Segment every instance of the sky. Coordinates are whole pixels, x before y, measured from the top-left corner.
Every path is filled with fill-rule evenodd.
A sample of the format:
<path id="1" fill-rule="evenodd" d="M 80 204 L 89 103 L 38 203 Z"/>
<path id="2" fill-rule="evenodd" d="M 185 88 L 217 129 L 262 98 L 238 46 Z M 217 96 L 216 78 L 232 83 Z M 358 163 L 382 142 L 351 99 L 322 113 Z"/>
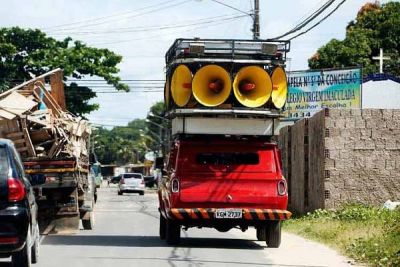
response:
<path id="1" fill-rule="evenodd" d="M 26 28 L 39 28 L 54 38 L 61 39 L 70 36 L 74 39 L 83 41 L 90 46 L 101 48 L 107 48 L 124 57 L 122 63 L 118 65 L 121 79 L 132 80 L 163 80 L 165 75 L 164 54 L 176 38 L 208 38 L 251 39 L 252 18 L 249 16 L 211 0 L 149 0 L 145 1 L 131 0 L 0 0 L 0 27 L 20 26 Z M 337 11 L 320 25 L 306 34 L 293 40 L 291 44 L 291 51 L 288 55 L 287 71 L 308 69 L 307 61 L 319 48 L 333 38 L 344 39 L 346 25 L 355 18 L 360 7 L 371 0 L 347 0 Z M 162 89 L 136 92 L 133 87 L 130 93 L 101 93 L 91 102 L 100 104 L 100 110 L 91 113 L 88 117 L 91 122 L 106 125 L 125 125 L 130 121 L 137 118 L 145 118 L 152 104 L 164 99 Z M 327 1 L 325 0 L 260 0 L 260 20 L 261 38 L 272 38 L 288 31 Z M 252 8 L 253 0 L 220 0 L 218 1 L 248 13 Z M 107 89 L 95 89 L 102 92 Z"/>

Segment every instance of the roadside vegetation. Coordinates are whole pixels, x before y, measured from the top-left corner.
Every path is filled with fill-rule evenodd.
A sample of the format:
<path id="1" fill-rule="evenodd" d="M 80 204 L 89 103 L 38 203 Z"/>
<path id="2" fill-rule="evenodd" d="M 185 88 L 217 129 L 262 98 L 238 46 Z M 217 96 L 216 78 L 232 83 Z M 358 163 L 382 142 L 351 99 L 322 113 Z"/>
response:
<path id="1" fill-rule="evenodd" d="M 289 220 L 284 223 L 284 229 L 289 232 L 324 243 L 338 250 L 345 255 L 370 266 L 400 266 L 400 209 L 392 211 L 370 207 L 358 204 L 353 204 L 344 207 L 336 211 L 322 210 L 318 210 L 305 216 Z"/>

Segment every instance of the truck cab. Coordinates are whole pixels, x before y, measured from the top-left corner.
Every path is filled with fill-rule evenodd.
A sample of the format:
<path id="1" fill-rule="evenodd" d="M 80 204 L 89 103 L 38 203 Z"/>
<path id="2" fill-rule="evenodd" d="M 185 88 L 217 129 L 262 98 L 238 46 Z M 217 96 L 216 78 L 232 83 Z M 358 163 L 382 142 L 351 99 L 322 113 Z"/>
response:
<path id="1" fill-rule="evenodd" d="M 166 167 L 166 174 L 161 181 L 159 193 L 160 209 L 160 238 L 165 240 L 170 244 L 177 244 L 180 239 L 181 226 L 187 229 L 191 227 L 210 227 L 222 232 L 226 232 L 235 227 L 244 231 L 254 226 L 257 230 L 257 238 L 266 242 L 269 247 L 280 247 L 281 221 L 289 218 L 292 214 L 286 210 L 288 198 L 286 181 L 282 174 L 279 149 L 277 145 L 265 139 L 254 137 L 238 137 L 212 136 L 208 138 L 196 137 L 181 138 L 173 142 Z"/>

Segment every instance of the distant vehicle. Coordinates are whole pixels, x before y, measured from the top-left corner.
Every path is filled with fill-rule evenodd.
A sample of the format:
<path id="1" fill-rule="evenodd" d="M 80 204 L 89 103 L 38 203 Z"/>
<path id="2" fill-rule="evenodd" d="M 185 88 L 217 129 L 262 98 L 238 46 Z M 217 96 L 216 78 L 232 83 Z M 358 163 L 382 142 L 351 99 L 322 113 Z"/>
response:
<path id="1" fill-rule="evenodd" d="M 139 193 L 140 195 L 144 195 L 145 189 L 145 184 L 143 176 L 141 173 L 126 173 L 121 175 L 121 178 L 118 185 L 118 195 L 122 195 L 124 193 Z"/>
<path id="2" fill-rule="evenodd" d="M 157 178 L 153 175 L 149 175 L 151 176 L 144 176 L 144 179 L 146 187 L 150 187 L 151 188 L 155 186 L 156 184 L 157 186 Z"/>
<path id="3" fill-rule="evenodd" d="M 32 186 L 25 174 L 20 157 L 13 144 L 10 140 L 4 139 L 0 139 L 0 257 L 7 257 L 11 256 L 13 266 L 23 267 L 30 266 L 30 263 L 37 263 L 39 254 L 39 241 L 40 237 L 37 216 L 38 207 L 35 198 Z"/>
<path id="4" fill-rule="evenodd" d="M 110 183 L 114 184 L 118 184 L 122 176 L 123 175 L 117 175 L 119 176 L 115 176 L 111 178 Z"/>

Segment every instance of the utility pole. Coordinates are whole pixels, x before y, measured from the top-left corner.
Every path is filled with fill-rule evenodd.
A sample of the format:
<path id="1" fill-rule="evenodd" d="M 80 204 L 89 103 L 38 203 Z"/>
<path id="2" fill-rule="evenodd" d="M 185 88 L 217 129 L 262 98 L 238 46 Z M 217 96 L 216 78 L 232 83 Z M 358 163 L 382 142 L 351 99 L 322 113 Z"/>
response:
<path id="1" fill-rule="evenodd" d="M 260 9 L 259 8 L 259 0 L 254 0 L 254 6 L 253 23 L 253 30 L 252 28 L 253 34 L 253 39 L 256 40 L 260 38 L 260 30 L 259 13 Z"/>

